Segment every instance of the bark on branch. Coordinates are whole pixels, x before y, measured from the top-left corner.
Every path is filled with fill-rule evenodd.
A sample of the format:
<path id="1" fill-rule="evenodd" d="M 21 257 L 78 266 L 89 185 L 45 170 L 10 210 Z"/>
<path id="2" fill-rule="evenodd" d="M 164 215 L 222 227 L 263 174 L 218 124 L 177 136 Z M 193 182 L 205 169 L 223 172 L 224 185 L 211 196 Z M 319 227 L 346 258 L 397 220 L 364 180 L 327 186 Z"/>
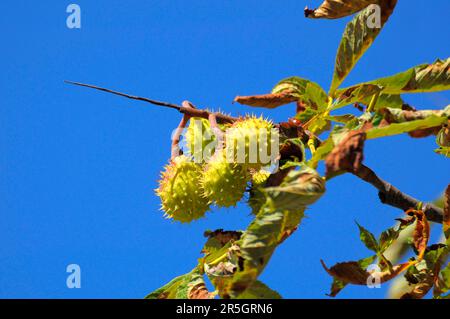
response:
<path id="1" fill-rule="evenodd" d="M 402 192 L 394 186 L 378 177 L 374 171 L 362 164 L 359 169 L 352 172 L 353 174 L 377 188 L 379 192 L 379 197 L 382 203 L 401 209 L 405 211 L 411 208 L 417 208 L 421 202 L 418 200 Z M 438 223 L 442 223 L 443 219 L 443 210 L 430 203 L 423 203 L 422 208 L 428 220 Z"/>

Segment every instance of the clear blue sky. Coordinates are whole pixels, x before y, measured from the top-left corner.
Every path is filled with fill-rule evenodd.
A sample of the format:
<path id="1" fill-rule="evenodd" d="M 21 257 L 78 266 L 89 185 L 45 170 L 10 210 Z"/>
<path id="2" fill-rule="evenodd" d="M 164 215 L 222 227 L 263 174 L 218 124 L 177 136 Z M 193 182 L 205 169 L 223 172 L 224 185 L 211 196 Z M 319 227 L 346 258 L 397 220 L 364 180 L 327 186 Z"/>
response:
<path id="1" fill-rule="evenodd" d="M 170 134 L 180 120 L 177 112 L 63 84 L 64 79 L 92 83 L 174 103 L 187 99 L 201 107 L 216 107 L 234 114 L 243 114 L 251 109 L 230 103 L 235 95 L 266 93 L 280 79 L 293 75 L 310 78 L 328 89 L 336 50 L 347 19 L 335 21 L 314 21 L 303 18 L 303 8 L 318 6 L 318 0 L 247 1 L 142 1 L 76 1 L 82 8 L 82 29 L 70 30 L 65 25 L 67 1 L 42 1 L 34 5 L 29 1 L 18 0 L 0 2 L 2 39 L 0 85 L 1 94 L 0 135 L 0 297 L 37 298 L 140 298 L 178 275 L 188 272 L 195 264 L 204 241 L 202 234 L 207 229 L 244 229 L 251 220 L 246 206 L 211 212 L 206 219 L 185 226 L 163 219 L 154 190 L 161 169 L 170 156 Z M 370 254 L 359 241 L 356 220 L 377 234 L 393 224 L 400 211 L 380 204 L 375 189 L 352 176 L 342 176 L 329 183 L 326 195 L 308 211 L 308 217 L 296 233 L 278 249 L 261 279 L 285 297 L 323 298 L 332 280 L 319 265 L 322 257 L 328 264 L 365 257 Z M 417 64 L 449 56 L 448 15 L 450 4 L 449 0 L 423 1 L 401 1 L 386 28 L 347 80 L 346 85 L 402 71 Z M 432 151 L 436 148 L 434 138 L 414 140 L 402 136 L 367 142 L 366 163 L 401 190 L 424 200 L 434 200 L 449 182 L 450 162 Z M 404 97 L 416 107 L 438 109 L 450 104 L 450 92 Z M 78 263 L 82 270 L 82 289 L 66 288 L 66 265 Z M 386 290 L 349 287 L 340 297 L 383 298 Z M 294 107 L 286 106 L 264 113 L 278 122 L 294 114 Z"/>

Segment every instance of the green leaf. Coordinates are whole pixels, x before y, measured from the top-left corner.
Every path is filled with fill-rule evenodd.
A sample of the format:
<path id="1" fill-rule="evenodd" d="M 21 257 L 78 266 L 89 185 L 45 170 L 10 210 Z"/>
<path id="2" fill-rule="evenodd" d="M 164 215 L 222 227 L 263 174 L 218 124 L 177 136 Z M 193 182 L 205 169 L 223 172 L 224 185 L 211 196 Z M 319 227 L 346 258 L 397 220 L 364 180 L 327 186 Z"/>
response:
<path id="1" fill-rule="evenodd" d="M 399 237 L 402 231 L 404 230 L 412 224 L 414 220 L 410 219 L 411 220 L 401 222 L 398 226 L 395 226 L 388 229 L 383 232 L 382 233 L 379 238 L 378 243 L 379 241 L 379 253 L 383 254 Z"/>
<path id="2" fill-rule="evenodd" d="M 306 123 L 312 119 L 314 117 L 319 115 L 319 111 L 315 109 L 307 107 L 304 111 L 303 111 L 296 114 L 295 117 L 296 118 L 302 123 Z"/>
<path id="3" fill-rule="evenodd" d="M 446 90 L 450 90 L 450 57 L 445 60 L 437 60 L 431 64 L 423 64 L 412 68 L 404 72 L 391 76 L 364 83 L 369 84 L 378 85 L 383 87 L 383 93 L 388 94 L 416 93 L 421 92 L 433 92 Z"/>
<path id="4" fill-rule="evenodd" d="M 446 267 L 441 270 L 440 275 L 442 279 L 441 284 L 442 282 L 442 287 L 440 287 L 441 291 L 444 293 L 450 291 L 450 263 L 448 263 Z"/>
<path id="5" fill-rule="evenodd" d="M 382 253 L 386 251 L 399 236 L 400 235 L 400 231 L 394 227 L 393 227 L 384 231 L 380 236 L 379 241 L 379 245 L 380 253 Z"/>
<path id="6" fill-rule="evenodd" d="M 360 231 L 360 239 L 365 245 L 368 249 L 373 251 L 377 253 L 379 252 L 379 247 L 378 243 L 373 234 L 363 227 L 357 223 L 358 227 Z"/>
<path id="7" fill-rule="evenodd" d="M 270 204 L 274 210 L 286 210 L 294 212 L 299 211 L 303 211 L 307 206 L 311 205 L 319 199 L 325 193 L 325 183 L 321 176 L 317 172 L 317 171 L 307 166 L 303 165 L 299 170 L 291 170 L 280 185 L 275 187 L 268 187 L 264 189 L 265 192 L 271 201 Z"/>
<path id="8" fill-rule="evenodd" d="M 335 91 L 341 84 L 365 52 L 371 45 L 382 29 L 378 28 L 369 27 L 367 22 L 372 18 L 373 12 L 372 8 L 368 7 L 355 16 L 353 20 L 347 24 L 337 53 L 334 73 L 332 83 L 330 89 L 330 96 L 334 96 Z M 381 26 L 383 26 L 392 13 L 396 3 L 396 1 L 386 1 L 381 8 Z"/>
<path id="9" fill-rule="evenodd" d="M 175 299 L 176 297 L 177 292 L 178 288 L 188 274 L 187 274 L 175 278 L 169 282 L 169 283 L 149 294 L 144 298 L 146 299 Z"/>
<path id="10" fill-rule="evenodd" d="M 373 110 L 377 111 L 383 108 L 400 109 L 405 103 L 401 97 L 400 95 L 390 94 L 380 94 L 376 103 Z M 361 103 L 368 106 L 370 102 L 370 96 L 369 98 L 363 99 Z"/>
<path id="11" fill-rule="evenodd" d="M 339 144 L 342 139 L 349 132 L 344 126 L 335 125 L 332 131 L 327 139 L 321 143 L 321 144 L 316 150 L 312 157 L 308 162 L 307 165 L 311 167 L 316 167 L 319 161 L 325 159 L 328 154 L 333 150 L 334 146 Z"/>
<path id="12" fill-rule="evenodd" d="M 290 170 L 278 187 L 259 188 L 264 194 L 266 200 L 253 221 L 236 244 L 239 245 L 238 262 L 236 263 L 237 269 L 226 283 L 221 285 L 218 290 L 221 296 L 237 297 L 250 287 L 264 269 L 271 257 L 277 246 L 295 230 L 304 216 L 305 206 L 313 203 L 320 198 L 325 190 L 323 178 L 314 170 L 304 165 L 297 170 Z"/>
<path id="13" fill-rule="evenodd" d="M 204 282 L 203 277 L 196 268 L 192 272 L 175 278 L 167 284 L 151 293 L 146 296 L 145 299 L 189 299 L 191 291 L 195 288 L 197 288 L 200 286 L 205 286 Z"/>
<path id="14" fill-rule="evenodd" d="M 450 147 L 441 147 L 437 149 L 434 151 L 438 154 L 443 155 L 449 158 L 450 158 Z"/>
<path id="15" fill-rule="evenodd" d="M 338 89 L 335 94 L 337 100 L 334 102 L 333 109 L 336 109 L 346 105 L 360 103 L 368 106 L 371 101 L 373 95 L 378 92 L 382 92 L 382 87 L 378 85 L 370 84 L 363 84 L 365 83 L 346 88 Z M 378 98 L 373 110 L 376 111 L 383 108 L 390 108 L 394 109 L 401 108 L 405 103 L 399 94 L 385 94 L 381 93 Z"/>
<path id="16" fill-rule="evenodd" d="M 356 116 L 355 116 L 351 114 L 346 114 L 342 115 L 334 115 L 328 116 L 328 120 L 339 123 L 346 124 L 356 119 Z"/>
<path id="17" fill-rule="evenodd" d="M 437 127 L 447 122 L 447 118 L 433 115 L 427 118 L 418 120 L 400 123 L 394 123 L 386 126 L 380 127 L 375 127 L 367 131 L 367 139 L 373 139 L 383 137 L 396 135 L 413 131 L 421 129 L 425 129 L 433 127 Z"/>
<path id="18" fill-rule="evenodd" d="M 272 94 L 279 94 L 285 92 L 289 92 L 289 95 L 293 96 L 299 101 L 305 103 L 307 107 L 310 107 L 317 110 L 321 110 L 326 108 L 328 100 L 328 97 L 325 91 L 317 83 L 298 77 L 291 77 L 285 79 L 281 81 L 276 85 L 272 91 Z"/>
<path id="19" fill-rule="evenodd" d="M 281 295 L 277 292 L 273 290 L 263 283 L 258 280 L 252 283 L 249 288 L 248 288 L 242 293 L 241 293 L 237 299 L 282 299 Z"/>
<path id="20" fill-rule="evenodd" d="M 330 293 L 326 295 L 333 298 L 335 297 L 349 284 L 345 282 L 340 280 L 333 277 L 333 281 L 331 286 Z"/>
<path id="21" fill-rule="evenodd" d="M 365 101 L 369 99 L 377 93 L 381 92 L 382 88 L 376 85 L 368 84 L 362 84 L 364 85 L 359 85 L 348 88 L 341 90 L 336 91 L 336 100 L 333 105 L 331 109 L 337 109 L 347 105 Z"/>

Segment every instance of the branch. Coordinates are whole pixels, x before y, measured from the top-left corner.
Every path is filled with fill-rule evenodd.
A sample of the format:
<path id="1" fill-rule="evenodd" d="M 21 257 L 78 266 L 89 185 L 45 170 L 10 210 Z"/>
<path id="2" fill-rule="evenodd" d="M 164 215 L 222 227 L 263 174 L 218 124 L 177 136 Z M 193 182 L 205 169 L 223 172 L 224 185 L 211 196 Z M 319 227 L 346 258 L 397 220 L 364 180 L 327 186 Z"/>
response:
<path id="1" fill-rule="evenodd" d="M 374 171 L 362 164 L 359 169 L 351 172 L 363 180 L 371 184 L 379 190 L 379 197 L 382 203 L 401 209 L 405 211 L 411 208 L 417 208 L 421 202 L 418 200 L 402 192 L 394 186 L 378 177 Z M 434 222 L 442 223 L 443 219 L 443 210 L 430 203 L 423 203 L 422 209 L 426 215 L 427 219 Z"/>
<path id="2" fill-rule="evenodd" d="M 217 118 L 217 122 L 222 123 L 233 123 L 239 119 L 217 112 L 210 112 L 206 110 L 198 109 L 190 107 L 182 106 L 166 102 L 158 101 L 143 97 L 128 94 L 93 85 L 70 81 L 63 81 L 66 83 L 78 86 L 90 88 L 112 94 L 148 103 L 159 106 L 161 106 L 178 110 L 180 113 L 188 115 L 191 117 L 195 117 L 207 119 L 209 118 L 210 114 L 214 114 Z"/>

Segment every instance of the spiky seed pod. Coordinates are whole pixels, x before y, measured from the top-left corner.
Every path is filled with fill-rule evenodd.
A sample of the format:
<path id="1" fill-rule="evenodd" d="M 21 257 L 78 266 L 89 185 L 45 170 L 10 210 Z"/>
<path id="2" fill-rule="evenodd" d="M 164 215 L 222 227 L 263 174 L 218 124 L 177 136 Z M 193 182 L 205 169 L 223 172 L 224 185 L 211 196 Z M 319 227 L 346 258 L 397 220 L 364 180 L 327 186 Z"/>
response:
<path id="1" fill-rule="evenodd" d="M 203 163 L 209 159 L 213 155 L 216 144 L 216 138 L 208 120 L 201 118 L 193 118 L 189 121 L 189 125 L 185 133 L 186 145 L 195 162 L 198 163 Z"/>
<path id="2" fill-rule="evenodd" d="M 252 178 L 253 186 L 260 186 L 265 183 L 271 174 L 269 171 L 262 169 L 252 174 Z"/>
<path id="3" fill-rule="evenodd" d="M 247 183 L 250 179 L 250 175 L 243 165 L 228 162 L 224 150 L 220 150 L 212 157 L 210 162 L 206 166 L 201 182 L 204 196 L 220 207 L 226 207 L 235 206 L 237 203 L 243 196 L 247 186 Z"/>
<path id="4" fill-rule="evenodd" d="M 253 116 L 238 121 L 233 124 L 231 128 L 227 130 L 226 141 L 226 149 L 229 157 L 232 157 L 237 163 L 242 164 L 248 168 L 259 169 L 265 165 L 269 165 L 277 154 L 272 154 L 271 149 L 273 143 L 277 142 L 278 135 L 274 133 L 274 126 L 271 122 L 260 117 L 258 118 Z"/>
<path id="5" fill-rule="evenodd" d="M 261 207 L 264 203 L 266 199 L 264 194 L 261 189 L 271 174 L 271 173 L 267 171 L 262 169 L 252 174 L 252 185 L 249 191 L 250 195 L 248 203 L 252 210 L 252 213 L 256 215 L 259 211 Z"/>
<path id="6" fill-rule="evenodd" d="M 208 200 L 204 198 L 198 186 L 202 175 L 202 170 L 201 166 L 192 162 L 186 156 L 182 155 L 172 160 L 165 168 L 161 175 L 162 179 L 159 182 L 159 187 L 155 193 L 160 197 L 162 204 L 162 209 L 168 217 L 181 222 L 186 223 L 203 217 L 209 209 L 209 205 Z"/>

